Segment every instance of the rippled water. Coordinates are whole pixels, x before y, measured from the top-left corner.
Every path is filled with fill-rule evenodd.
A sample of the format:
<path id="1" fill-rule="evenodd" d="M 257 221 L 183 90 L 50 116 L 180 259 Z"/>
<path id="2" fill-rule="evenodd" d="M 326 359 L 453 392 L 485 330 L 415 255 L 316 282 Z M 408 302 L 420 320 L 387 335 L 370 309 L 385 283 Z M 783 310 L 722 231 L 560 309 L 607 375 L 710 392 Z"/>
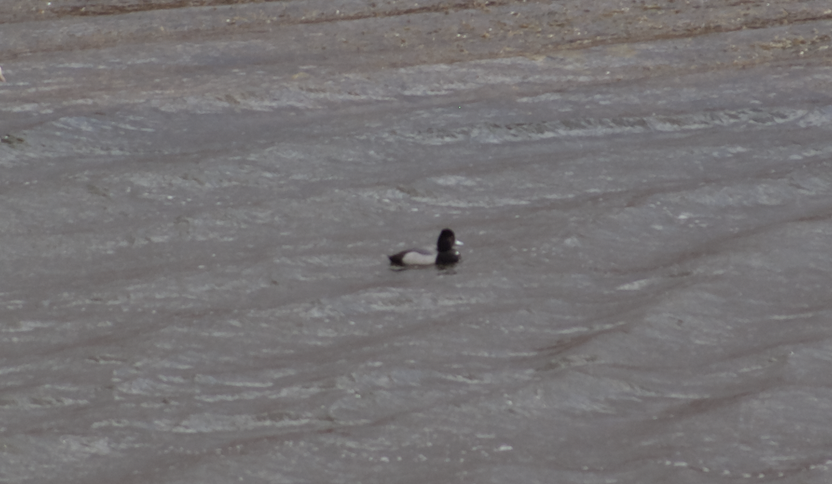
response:
<path id="1" fill-rule="evenodd" d="M 0 8 L 0 59 L 7 82 L 0 86 L 0 257 L 4 274 L 0 287 L 0 482 L 226 482 L 827 483 L 832 475 L 832 340 L 830 292 L 832 213 L 832 56 L 832 13 L 824 2 L 748 2 L 738 5 L 511 2 L 426 2 L 418 8 L 402 4 L 283 2 L 183 7 L 169 2 L 138 3 L 56 2 L 52 12 L 36 2 L 16 0 Z M 450 226 L 464 243 L 462 263 L 446 269 L 391 270 L 384 254 L 434 243 L 441 228 Z"/>

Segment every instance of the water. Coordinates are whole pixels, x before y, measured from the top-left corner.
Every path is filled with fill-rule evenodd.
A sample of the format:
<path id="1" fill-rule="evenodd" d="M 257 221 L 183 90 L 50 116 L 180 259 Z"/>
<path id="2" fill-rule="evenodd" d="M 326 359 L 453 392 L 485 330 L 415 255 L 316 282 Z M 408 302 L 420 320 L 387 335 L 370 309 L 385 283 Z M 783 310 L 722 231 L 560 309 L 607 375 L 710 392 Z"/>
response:
<path id="1" fill-rule="evenodd" d="M 87 16 L 65 1 L 39 14 L 31 1 L 7 2 L 0 37 L 5 83 L 0 86 L 0 254 L 4 276 L 0 285 L 0 482 L 227 482 L 826 483 L 832 466 L 830 288 L 832 215 L 832 80 L 830 14 L 825 2 L 751 3 L 735 6 L 660 4 L 589 3 L 403 4 L 284 2 L 165 9 L 166 4 L 90 4 Z M 444 226 L 464 241 L 463 262 L 450 269 L 391 270 L 384 254 L 433 243 Z"/>

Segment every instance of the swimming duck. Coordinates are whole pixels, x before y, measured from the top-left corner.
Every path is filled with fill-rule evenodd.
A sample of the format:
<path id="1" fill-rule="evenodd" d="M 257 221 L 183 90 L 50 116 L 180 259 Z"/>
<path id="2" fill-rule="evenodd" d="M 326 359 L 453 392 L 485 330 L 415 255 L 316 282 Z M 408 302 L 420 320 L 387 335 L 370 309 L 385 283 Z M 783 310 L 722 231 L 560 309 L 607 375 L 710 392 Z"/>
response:
<path id="1" fill-rule="evenodd" d="M 419 265 L 448 265 L 456 263 L 460 260 L 459 252 L 454 249 L 454 247 L 463 245 L 462 242 L 456 240 L 454 232 L 450 229 L 446 229 L 441 230 L 437 243 L 437 251 L 435 252 L 419 249 L 410 249 L 388 256 L 392 265 L 398 266 Z"/>

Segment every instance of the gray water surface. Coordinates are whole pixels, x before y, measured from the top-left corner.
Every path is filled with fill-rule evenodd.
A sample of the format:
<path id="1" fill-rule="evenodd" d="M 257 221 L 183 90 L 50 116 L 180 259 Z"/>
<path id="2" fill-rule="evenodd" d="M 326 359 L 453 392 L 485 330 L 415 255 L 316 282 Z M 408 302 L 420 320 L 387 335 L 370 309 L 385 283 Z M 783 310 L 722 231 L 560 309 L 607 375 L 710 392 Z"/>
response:
<path id="1" fill-rule="evenodd" d="M 0 7 L 0 62 L 7 81 L 0 89 L 0 483 L 721 483 L 750 482 L 827 483 L 832 479 L 832 37 L 832 13 L 827 2 L 748 2 L 718 6 L 702 2 L 424 2 L 296 1 L 251 3 L 11 1 Z M 430 246 L 445 226 L 465 242 L 462 262 L 451 268 L 392 271 L 385 255 L 413 246 Z"/>

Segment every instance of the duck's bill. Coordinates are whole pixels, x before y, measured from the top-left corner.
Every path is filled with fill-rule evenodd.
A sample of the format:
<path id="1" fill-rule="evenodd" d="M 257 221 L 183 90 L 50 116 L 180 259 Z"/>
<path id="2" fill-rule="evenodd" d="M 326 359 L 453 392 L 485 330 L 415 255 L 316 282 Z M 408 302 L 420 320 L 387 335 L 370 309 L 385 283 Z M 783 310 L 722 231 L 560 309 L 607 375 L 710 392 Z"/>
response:
<path id="1" fill-rule="evenodd" d="M 462 246 L 464 245 L 462 241 L 458 240 L 455 240 L 454 246 Z"/>

